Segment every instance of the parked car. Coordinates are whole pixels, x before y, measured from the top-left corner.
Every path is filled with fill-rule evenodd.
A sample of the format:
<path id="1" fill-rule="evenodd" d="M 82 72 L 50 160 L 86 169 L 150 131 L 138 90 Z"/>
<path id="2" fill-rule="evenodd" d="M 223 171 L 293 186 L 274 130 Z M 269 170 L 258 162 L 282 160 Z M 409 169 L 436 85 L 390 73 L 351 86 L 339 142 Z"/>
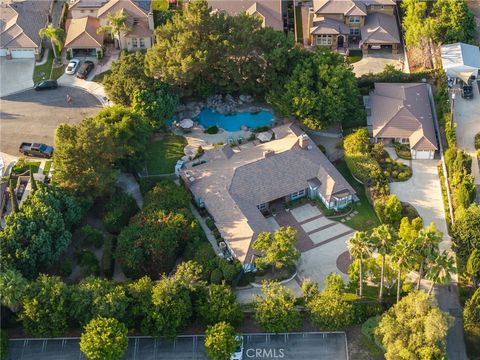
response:
<path id="1" fill-rule="evenodd" d="M 475 75 L 471 75 L 469 79 L 468 80 L 468 85 L 472 86 L 475 80 L 476 80 L 476 76 Z"/>
<path id="2" fill-rule="evenodd" d="M 42 80 L 34 85 L 34 89 L 37 91 L 44 90 L 52 89 L 56 89 L 58 86 L 58 84 L 56 80 Z"/>
<path id="3" fill-rule="evenodd" d="M 88 60 L 84 62 L 83 63 L 79 68 L 77 74 L 77 78 L 83 79 L 87 78 L 88 74 L 91 72 L 94 67 L 94 63 L 92 61 L 88 61 Z"/>
<path id="4" fill-rule="evenodd" d="M 65 70 L 65 74 L 72 75 L 76 72 L 80 64 L 80 60 L 78 59 L 71 59 L 68 64 Z"/>
<path id="5" fill-rule="evenodd" d="M 20 153 L 21 153 L 27 156 L 31 156 L 47 158 L 51 158 L 53 155 L 53 151 L 54 151 L 53 147 L 42 143 L 30 143 L 24 142 L 20 145 L 19 149 Z"/>
<path id="6" fill-rule="evenodd" d="M 462 87 L 461 94 L 462 98 L 467 99 L 472 99 L 473 97 L 473 87 L 470 85 L 465 85 Z"/>
<path id="7" fill-rule="evenodd" d="M 237 348 L 236 348 L 234 353 L 231 356 L 231 360 L 243 360 L 244 346 L 243 336 L 237 336 L 239 335 L 235 336 L 235 339 L 237 343 Z"/>

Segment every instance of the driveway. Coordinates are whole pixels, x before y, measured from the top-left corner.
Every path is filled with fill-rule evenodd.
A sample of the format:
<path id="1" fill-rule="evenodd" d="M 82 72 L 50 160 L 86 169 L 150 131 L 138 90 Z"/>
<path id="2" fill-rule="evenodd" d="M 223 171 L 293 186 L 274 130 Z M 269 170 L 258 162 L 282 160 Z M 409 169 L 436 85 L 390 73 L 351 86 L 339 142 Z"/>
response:
<path id="1" fill-rule="evenodd" d="M 456 92 L 454 111 L 454 118 L 457 124 L 456 137 L 457 135 L 457 146 L 465 151 L 472 156 L 472 173 L 475 178 L 475 183 L 477 191 L 477 202 L 480 202 L 480 173 L 474 145 L 474 139 L 476 134 L 480 132 L 480 95 L 477 83 L 476 81 L 473 86 L 474 94 L 474 98 L 469 100 L 461 98 L 459 92 Z"/>
<path id="2" fill-rule="evenodd" d="M 21 142 L 39 142 L 53 145 L 54 133 L 57 126 L 62 123 L 77 124 L 84 118 L 96 114 L 101 108 L 100 103 L 96 97 L 80 89 L 68 87 L 60 87 L 54 90 L 47 90 L 38 92 L 33 90 L 27 90 L 23 92 L 7 96 L 0 100 L 0 122 L 2 135 L 0 141 L 0 151 L 12 155 L 19 155 L 18 148 Z M 67 104 L 66 99 L 67 92 L 73 99 L 72 104 Z"/>
<path id="3" fill-rule="evenodd" d="M 57 80 L 59 85 L 79 88 L 84 90 L 95 96 L 103 105 L 110 105 L 110 103 L 106 96 L 103 86 L 99 83 L 91 81 L 95 75 L 95 71 L 92 71 L 89 75 L 87 80 L 80 79 L 75 76 L 64 74 Z"/>
<path id="4" fill-rule="evenodd" d="M 443 240 L 440 245 L 440 250 L 450 250 L 451 246 L 451 240 L 448 234 L 442 197 L 440 181 L 438 175 L 437 167 L 439 160 L 412 160 L 412 177 L 408 180 L 404 182 L 394 182 L 390 184 L 390 190 L 392 194 L 396 194 L 401 201 L 410 203 L 418 212 L 423 219 L 424 225 L 427 226 L 432 222 L 436 225 L 437 229 L 443 233 Z"/>
<path id="5" fill-rule="evenodd" d="M 398 69 L 403 69 L 405 64 L 404 61 L 404 54 L 400 48 L 399 54 L 393 55 L 390 51 L 384 50 L 370 50 L 369 54 L 363 56 L 361 60 L 357 62 L 352 64 L 354 73 L 357 78 L 365 74 L 372 73 L 378 73 L 384 70 L 386 65 L 394 65 Z"/>
<path id="6" fill-rule="evenodd" d="M 4 57 L 0 57 L 0 97 L 27 89 L 32 88 L 33 84 L 33 74 L 35 62 L 34 59 L 16 59 L 8 60 Z"/>
<path id="7" fill-rule="evenodd" d="M 312 332 L 308 333 L 266 334 L 243 334 L 244 340 L 244 359 L 326 359 L 344 360 L 348 358 L 346 336 L 344 332 Z M 180 336 L 174 339 L 143 337 L 130 337 L 127 350 L 122 358 L 123 360 L 138 359 L 146 360 L 161 359 L 174 359 L 183 360 L 190 359 L 205 360 L 209 359 L 205 352 L 203 335 L 195 336 Z M 15 339 L 9 341 L 9 349 L 6 359 L 25 360 L 51 360 L 86 359 L 80 351 L 78 338 L 66 338 L 64 339 Z"/>
<path id="8" fill-rule="evenodd" d="M 311 204 L 306 204 L 289 211 L 281 210 L 276 217 L 276 221 L 282 226 L 290 226 L 297 230 L 297 247 L 302 254 L 297 266 L 298 276 L 300 281 L 304 278 L 309 278 L 318 283 L 321 289 L 323 287 L 325 278 L 330 273 L 335 272 L 341 275 L 345 281 L 348 281 L 348 267 L 350 263 L 350 258 L 346 244 L 349 238 L 354 234 L 354 230 L 340 222 L 335 221 L 325 217 L 317 207 Z"/>

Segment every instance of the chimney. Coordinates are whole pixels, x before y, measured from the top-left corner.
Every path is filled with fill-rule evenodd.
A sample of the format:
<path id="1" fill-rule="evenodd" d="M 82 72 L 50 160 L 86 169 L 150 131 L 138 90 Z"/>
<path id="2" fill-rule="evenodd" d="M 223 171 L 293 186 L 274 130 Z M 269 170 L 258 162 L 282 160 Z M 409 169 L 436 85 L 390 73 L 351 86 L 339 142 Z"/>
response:
<path id="1" fill-rule="evenodd" d="M 273 156 L 275 153 L 275 151 L 273 150 L 268 150 L 263 152 L 263 157 L 266 158 Z"/>
<path id="2" fill-rule="evenodd" d="M 310 144 L 310 139 L 307 134 L 303 134 L 298 137 L 299 146 L 303 149 L 307 149 Z"/>

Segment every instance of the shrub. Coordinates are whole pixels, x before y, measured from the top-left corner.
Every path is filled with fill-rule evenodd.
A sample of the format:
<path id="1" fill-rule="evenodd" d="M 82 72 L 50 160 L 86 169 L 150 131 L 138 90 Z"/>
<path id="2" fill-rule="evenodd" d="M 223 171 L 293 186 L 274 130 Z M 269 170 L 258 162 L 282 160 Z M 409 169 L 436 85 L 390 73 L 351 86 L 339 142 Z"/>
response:
<path id="1" fill-rule="evenodd" d="M 218 126 L 214 125 L 215 126 L 211 126 L 204 130 L 204 133 L 209 134 L 216 134 L 220 131 L 219 130 Z"/>
<path id="2" fill-rule="evenodd" d="M 392 178 L 397 178 L 398 176 L 398 171 L 397 170 L 393 170 L 391 174 Z"/>
<path id="3" fill-rule="evenodd" d="M 253 128 L 253 132 L 258 133 L 268 131 L 272 128 L 269 126 L 261 126 L 259 127 L 258 127 L 254 129 Z"/>
<path id="4" fill-rule="evenodd" d="M 100 268 L 99 263 L 94 253 L 87 250 L 83 250 L 76 253 L 77 261 L 80 267 L 80 270 L 82 277 L 86 277 L 99 274 Z"/>
<path id="5" fill-rule="evenodd" d="M 127 225 L 131 217 L 137 213 L 139 209 L 134 199 L 119 188 L 116 188 L 116 190 L 109 198 L 105 205 L 105 210 L 103 218 L 103 222 L 106 228 L 110 233 L 117 234 L 121 231 L 121 229 Z"/>
<path id="6" fill-rule="evenodd" d="M 105 239 L 104 244 L 102 258 L 102 269 L 104 276 L 111 278 L 113 275 L 114 265 L 113 252 L 114 238 L 111 236 L 109 236 Z"/>
<path id="7" fill-rule="evenodd" d="M 400 181 L 404 181 L 408 179 L 408 175 L 404 172 L 400 172 L 402 173 L 399 173 L 397 179 Z"/>
<path id="8" fill-rule="evenodd" d="M 90 225 L 84 225 L 80 230 L 80 234 L 82 238 L 82 245 L 88 247 L 93 246 L 96 248 L 100 248 L 102 244 L 103 240 L 103 235 L 101 231 L 97 229 Z"/>
<path id="9" fill-rule="evenodd" d="M 208 228 L 213 231 L 216 228 L 214 220 L 211 218 L 207 218 L 206 221 L 205 221 Z"/>
<path id="10" fill-rule="evenodd" d="M 221 270 L 219 269 L 215 269 L 211 272 L 210 281 L 213 284 L 220 284 L 223 278 L 223 275 Z"/>
<path id="11" fill-rule="evenodd" d="M 480 149 L 480 133 L 477 133 L 475 136 L 475 140 L 474 145 L 475 143 L 475 149 L 478 150 Z"/>
<path id="12" fill-rule="evenodd" d="M 4 359 L 6 357 L 8 349 L 8 336 L 5 330 L 0 329 L 0 359 Z"/>
<path id="13" fill-rule="evenodd" d="M 71 261 L 69 260 L 64 260 L 59 263 L 56 269 L 56 271 L 59 276 L 66 277 L 70 276 L 73 270 L 73 266 Z"/>
<path id="14" fill-rule="evenodd" d="M 242 266 L 236 257 L 233 263 L 229 262 L 223 258 L 218 258 L 218 265 L 220 270 L 221 270 L 223 277 L 227 282 L 231 282 L 235 277 L 242 269 Z"/>
<path id="15" fill-rule="evenodd" d="M 357 301 L 353 303 L 354 320 L 356 324 L 360 324 L 365 322 L 368 319 L 374 316 L 380 315 L 383 310 L 381 306 L 378 302 L 369 302 Z"/>

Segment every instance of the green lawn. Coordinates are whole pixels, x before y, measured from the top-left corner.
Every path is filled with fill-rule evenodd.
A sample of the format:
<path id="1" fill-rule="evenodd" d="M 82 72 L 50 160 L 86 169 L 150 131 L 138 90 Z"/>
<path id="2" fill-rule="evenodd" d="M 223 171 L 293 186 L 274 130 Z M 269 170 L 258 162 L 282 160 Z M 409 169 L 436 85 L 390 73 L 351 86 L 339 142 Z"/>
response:
<path id="1" fill-rule="evenodd" d="M 352 176 L 345 162 L 343 160 L 337 162 L 334 164 L 337 169 L 355 190 L 360 201 L 353 204 L 355 210 L 359 213 L 350 219 L 345 221 L 344 224 L 356 230 L 362 231 L 369 230 L 381 224 L 366 196 L 364 186 L 356 181 Z"/>
<path id="2" fill-rule="evenodd" d="M 43 170 L 43 174 L 46 176 L 48 176 L 50 169 L 52 165 L 52 161 L 50 160 L 49 160 L 45 162 L 45 165 Z"/>
<path id="3" fill-rule="evenodd" d="M 52 49 L 49 52 L 47 61 L 44 64 L 36 66 L 34 69 L 33 79 L 34 83 L 36 83 L 43 79 L 43 74 L 45 77 L 45 79 L 58 79 L 64 72 L 65 66 L 63 65 L 57 68 L 52 68 L 53 60 L 54 58 Z"/>
<path id="4" fill-rule="evenodd" d="M 361 60 L 363 56 L 363 54 L 361 50 L 350 50 L 347 58 L 347 62 L 350 64 L 352 64 L 357 62 Z"/>
<path id="5" fill-rule="evenodd" d="M 146 163 L 148 175 L 156 175 L 173 173 L 176 162 L 184 155 L 184 148 L 187 144 L 186 139 L 182 136 L 177 136 L 173 135 L 165 138 L 165 139 L 153 142 L 149 146 L 146 156 Z"/>

